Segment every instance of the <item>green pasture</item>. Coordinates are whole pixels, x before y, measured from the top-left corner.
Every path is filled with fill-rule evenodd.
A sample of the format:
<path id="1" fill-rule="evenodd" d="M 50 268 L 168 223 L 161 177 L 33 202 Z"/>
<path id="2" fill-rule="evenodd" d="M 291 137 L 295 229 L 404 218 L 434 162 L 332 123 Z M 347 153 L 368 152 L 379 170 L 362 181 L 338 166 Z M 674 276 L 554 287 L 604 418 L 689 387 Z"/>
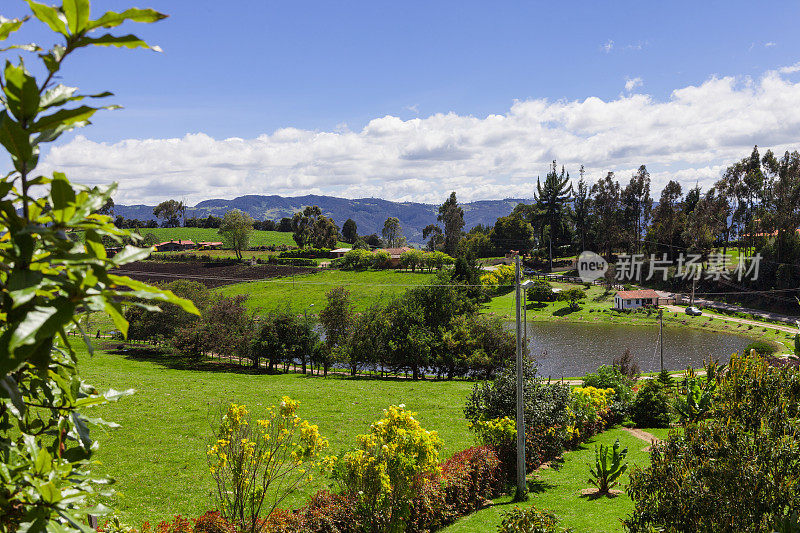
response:
<path id="1" fill-rule="evenodd" d="M 375 303 L 384 302 L 403 293 L 409 288 L 423 284 L 434 278 L 435 274 L 427 273 L 386 270 L 358 272 L 333 270 L 324 270 L 316 273 L 278 278 L 266 281 L 240 283 L 224 287 L 220 290 L 225 296 L 248 295 L 247 304 L 250 308 L 269 311 L 281 307 L 288 306 L 292 311 L 301 312 L 307 309 L 309 314 L 317 314 L 326 304 L 325 293 L 336 286 L 345 286 L 350 292 L 357 311 L 362 311 Z"/>

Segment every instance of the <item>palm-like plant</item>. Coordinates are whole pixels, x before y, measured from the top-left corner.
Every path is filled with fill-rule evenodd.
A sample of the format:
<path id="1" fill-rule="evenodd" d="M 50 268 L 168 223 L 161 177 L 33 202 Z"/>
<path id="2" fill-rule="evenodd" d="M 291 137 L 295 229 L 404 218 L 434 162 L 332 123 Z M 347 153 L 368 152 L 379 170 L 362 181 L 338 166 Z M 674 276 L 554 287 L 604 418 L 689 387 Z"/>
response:
<path id="1" fill-rule="evenodd" d="M 621 445 L 618 438 L 614 444 L 612 449 L 603 444 L 595 448 L 595 467 L 590 469 L 590 477 L 589 482 L 596 486 L 599 492 L 607 494 L 613 487 L 617 485 L 619 477 L 627 470 L 628 465 L 624 460 L 628 452 L 628 448 L 620 449 Z"/>

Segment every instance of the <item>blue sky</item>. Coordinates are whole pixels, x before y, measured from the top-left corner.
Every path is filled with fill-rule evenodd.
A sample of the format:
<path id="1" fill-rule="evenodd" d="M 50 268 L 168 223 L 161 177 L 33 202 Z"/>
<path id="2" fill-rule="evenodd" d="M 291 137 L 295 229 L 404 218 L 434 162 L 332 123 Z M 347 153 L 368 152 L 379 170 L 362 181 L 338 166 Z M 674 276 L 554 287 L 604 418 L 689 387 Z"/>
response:
<path id="1" fill-rule="evenodd" d="M 713 86 L 687 110 L 686 120 L 719 121 L 719 129 L 732 128 L 725 117 L 755 107 L 774 109 L 775 93 L 760 81 L 783 68 L 780 100 L 789 110 L 800 92 L 794 87 L 800 76 L 789 68 L 800 60 L 800 37 L 796 31 L 800 2 L 686 2 L 303 2 L 153 0 L 141 3 L 169 14 L 171 18 L 151 26 L 123 26 L 165 49 L 163 54 L 142 51 L 96 50 L 70 59 L 63 82 L 91 90 L 111 89 L 126 110 L 105 114 L 91 127 L 66 138 L 48 163 L 70 167 L 80 180 L 103 183 L 110 173 L 120 182 L 122 201 L 139 201 L 158 194 L 184 194 L 194 200 L 235 195 L 237 191 L 266 194 L 322 193 L 355 197 L 360 192 L 397 199 L 434 200 L 454 184 L 465 183 L 465 196 L 474 200 L 498 195 L 523 196 L 537 174 L 545 173 L 548 159 L 558 156 L 575 175 L 582 158 L 597 178 L 607 170 L 625 172 L 637 166 L 633 158 L 618 157 L 638 147 L 608 147 L 596 153 L 570 144 L 556 131 L 587 142 L 611 126 L 594 123 L 589 132 L 580 126 L 585 118 L 564 116 L 565 109 L 594 97 L 604 104 L 627 101 L 638 94 L 648 99 L 627 111 L 632 118 L 674 98 L 674 91 L 727 79 L 731 107 L 702 118 L 705 98 L 716 100 Z M 748 128 L 736 124 L 736 142 L 713 143 L 686 158 L 675 157 L 677 147 L 695 143 L 697 136 L 640 155 L 659 183 L 679 171 L 697 170 L 697 177 L 679 175 L 684 181 L 713 181 L 713 173 L 754 143 L 779 148 L 797 141 L 800 130 L 793 122 L 772 136 L 767 123 Z M 510 116 L 515 102 L 543 102 L 556 106 L 534 127 L 554 130 L 526 148 L 539 147 L 538 155 L 522 162 L 525 146 L 496 152 L 497 167 L 484 161 L 472 166 L 496 187 L 479 187 L 466 162 L 486 146 L 474 140 L 491 126 L 463 124 L 492 115 Z M 196 149 L 219 153 L 219 160 L 191 162 L 164 151 L 168 169 L 152 165 L 132 171 L 139 146 L 121 145 L 124 139 L 201 143 Z M 434 130 L 432 139 L 419 132 L 397 138 L 381 129 L 387 144 L 367 143 L 370 151 L 412 150 L 361 167 L 364 129 L 387 116 L 398 118 L 397 129 Z M 292 127 L 291 153 L 272 142 L 247 148 L 263 155 L 242 162 L 241 153 L 220 142 L 233 136 L 247 142 Z M 319 134 L 330 134 L 337 161 L 326 159 L 324 150 L 303 151 L 303 143 L 320 143 Z M 94 10 L 123 9 L 129 2 L 97 0 Z M 506 134 L 528 135 L 529 121 L 510 125 Z M 120 165 L 92 169 L 98 158 L 107 160 L 112 150 Z M 45 42 L 46 33 L 30 29 L 23 39 Z M 203 176 L 186 188 L 175 173 Z M 405 162 L 392 173 L 391 160 L 416 161 L 411 170 Z M 25 12 L 13 5 L 1 9 L 7 17 Z M 617 128 L 627 114 L 611 111 Z M 662 119 L 649 121 L 650 133 Z M 439 114 L 452 120 L 426 120 Z M 672 124 L 677 133 L 686 125 Z"/>

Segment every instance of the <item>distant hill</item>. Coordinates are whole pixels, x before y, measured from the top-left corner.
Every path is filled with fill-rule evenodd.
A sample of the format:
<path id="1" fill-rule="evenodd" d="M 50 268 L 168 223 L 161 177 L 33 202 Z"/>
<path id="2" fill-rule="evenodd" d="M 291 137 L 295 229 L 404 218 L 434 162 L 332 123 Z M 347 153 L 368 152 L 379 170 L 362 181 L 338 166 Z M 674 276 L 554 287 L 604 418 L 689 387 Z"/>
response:
<path id="1" fill-rule="evenodd" d="M 426 226 L 437 221 L 438 205 L 409 202 L 394 202 L 376 198 L 348 199 L 316 195 L 293 197 L 246 195 L 231 200 L 219 199 L 205 200 L 187 209 L 187 216 L 205 217 L 209 215 L 222 216 L 227 210 L 238 209 L 259 220 L 271 219 L 277 221 L 284 217 L 288 217 L 307 206 L 318 205 L 325 215 L 333 218 L 340 228 L 347 219 L 351 218 L 357 223 L 359 234 L 380 233 L 387 218 L 393 216 L 398 218 L 409 242 L 417 244 L 423 243 L 422 230 Z M 480 224 L 493 225 L 497 218 L 508 215 L 517 204 L 531 202 L 523 199 L 506 199 L 479 201 L 461 204 L 465 214 L 465 230 Z M 142 220 L 154 219 L 153 206 L 141 205 L 115 205 L 115 214 Z"/>

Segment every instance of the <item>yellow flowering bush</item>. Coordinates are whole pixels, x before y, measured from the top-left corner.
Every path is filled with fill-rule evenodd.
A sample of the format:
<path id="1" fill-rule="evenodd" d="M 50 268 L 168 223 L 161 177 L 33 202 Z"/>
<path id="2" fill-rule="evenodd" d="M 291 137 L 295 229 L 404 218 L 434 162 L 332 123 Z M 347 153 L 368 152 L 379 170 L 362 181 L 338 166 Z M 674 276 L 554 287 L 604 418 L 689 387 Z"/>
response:
<path id="1" fill-rule="evenodd" d="M 498 265 L 494 270 L 488 271 L 480 277 L 481 285 L 488 286 L 497 287 L 501 285 L 512 285 L 515 281 L 515 267 L 512 265 Z"/>
<path id="2" fill-rule="evenodd" d="M 577 387 L 572 390 L 570 406 L 568 407 L 569 423 L 566 429 L 570 440 L 579 440 L 587 438 L 602 430 L 613 400 L 614 388 L 601 389 L 589 386 L 587 387 Z"/>
<path id="3" fill-rule="evenodd" d="M 385 416 L 371 425 L 369 434 L 356 436 L 358 449 L 343 454 L 338 460 L 333 471 L 333 476 L 342 486 L 344 490 L 356 497 L 366 522 L 376 531 L 403 531 L 410 511 L 410 502 L 422 485 L 424 475 L 439 475 L 439 454 L 442 444 L 436 431 L 426 431 L 415 418 L 416 413 L 408 411 L 403 404 L 383 410 Z"/>
<path id="4" fill-rule="evenodd" d="M 517 433 L 515 420 L 506 416 L 507 417 L 493 419 L 486 421 L 477 421 L 474 423 L 470 423 L 470 428 L 476 433 L 478 442 L 484 446 L 490 446 L 499 451 L 514 445 Z"/>
<path id="5" fill-rule="evenodd" d="M 279 405 L 269 408 L 264 419 L 254 419 L 244 405 L 231 404 L 223 415 L 219 426 L 207 451 L 209 470 L 216 483 L 216 497 L 220 512 L 228 520 L 239 525 L 242 531 L 257 532 L 264 528 L 264 522 L 258 518 L 268 516 L 288 495 L 313 479 L 311 471 L 322 465 L 321 452 L 328 447 L 328 441 L 319 434 L 318 427 L 301 418 L 296 413 L 300 403 L 284 395 Z"/>

